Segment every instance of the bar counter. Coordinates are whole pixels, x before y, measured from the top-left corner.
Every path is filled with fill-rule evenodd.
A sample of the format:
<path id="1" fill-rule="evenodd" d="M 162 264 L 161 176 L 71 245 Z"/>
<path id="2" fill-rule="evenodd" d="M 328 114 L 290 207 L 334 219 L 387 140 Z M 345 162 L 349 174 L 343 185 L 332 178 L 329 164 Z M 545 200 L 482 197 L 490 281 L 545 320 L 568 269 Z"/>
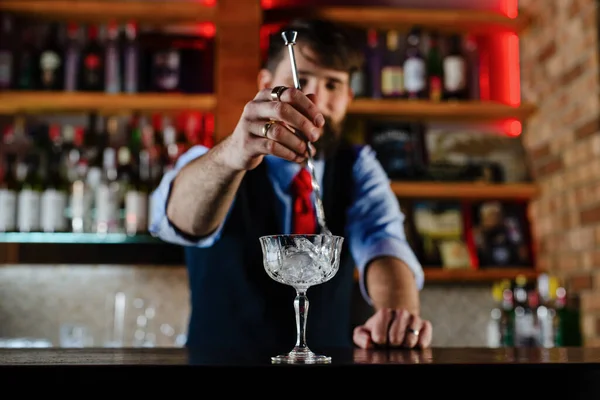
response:
<path id="1" fill-rule="evenodd" d="M 554 399 L 562 391 L 571 399 L 600 399 L 600 349 L 588 348 L 520 349 L 458 348 L 437 348 L 418 350 L 374 349 L 332 349 L 320 351 L 332 357 L 332 364 L 316 365 L 283 365 L 270 363 L 272 352 L 247 349 L 207 350 L 178 348 L 70 349 L 48 348 L 43 349 L 0 349 L 0 377 L 5 379 L 27 374 L 29 381 L 34 377 L 51 379 L 54 384 L 87 383 L 107 384 L 117 381 L 125 385 L 139 385 L 139 378 L 154 388 L 169 387 L 202 386 L 203 390 L 217 384 L 223 389 L 222 378 L 235 384 L 229 390 L 234 390 L 239 379 L 253 376 L 254 385 L 241 385 L 246 395 L 254 388 L 263 393 L 284 385 L 291 385 L 291 378 L 302 378 L 302 385 L 315 384 L 335 385 L 338 394 L 347 389 L 351 394 L 365 386 L 371 395 L 379 391 L 386 394 L 390 387 L 402 388 L 402 392 L 417 390 L 428 393 L 458 394 L 463 398 L 472 391 L 481 398 L 491 398 L 473 387 L 483 387 L 492 394 L 505 394 L 507 399 L 521 398 L 517 394 L 533 393 L 537 398 L 547 392 Z M 263 388 L 259 382 L 269 383 Z"/>

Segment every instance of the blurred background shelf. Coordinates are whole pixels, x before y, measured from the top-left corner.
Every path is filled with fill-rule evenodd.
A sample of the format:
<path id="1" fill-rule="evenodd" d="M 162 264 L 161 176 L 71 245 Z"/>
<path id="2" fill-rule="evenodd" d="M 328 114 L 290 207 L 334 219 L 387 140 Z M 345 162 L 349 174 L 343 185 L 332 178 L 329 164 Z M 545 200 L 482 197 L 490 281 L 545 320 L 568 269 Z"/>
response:
<path id="1" fill-rule="evenodd" d="M 113 21 L 121 23 L 133 20 L 142 23 L 160 25 L 179 23 L 204 22 L 210 22 L 216 20 L 216 7 L 210 7 L 199 1 L 193 2 L 154 1 L 150 3 L 142 1 L 93 1 L 83 0 L 79 1 L 59 0 L 1 0 L 0 5 L 0 11 L 14 12 L 24 16 L 67 21 L 76 21 L 84 23 Z"/>
<path id="2" fill-rule="evenodd" d="M 160 240 L 150 235 L 138 235 L 132 236 L 120 233 L 111 233 L 104 235 L 93 233 L 84 233 L 58 232 L 54 233 L 34 232 L 8 232 L 6 233 L 0 233 L 0 243 L 18 243 L 68 244 L 126 244 L 137 243 L 158 244 L 162 243 Z"/>
<path id="3" fill-rule="evenodd" d="M 182 247 L 166 243 L 149 235 L 128 236 L 124 234 L 115 234 L 99 235 L 92 233 L 87 234 L 65 233 L 18 233 L 0 233 L 0 264 L 46 264 L 129 265 L 183 265 L 185 261 Z"/>
<path id="4" fill-rule="evenodd" d="M 518 276 L 523 276 L 529 279 L 535 279 L 540 273 L 533 268 L 511 267 L 505 267 L 478 269 L 446 269 L 439 267 L 430 267 L 424 266 L 425 279 L 425 283 L 491 283 L 506 279 L 513 280 Z M 358 274 L 355 270 L 354 278 L 358 280 Z"/>
<path id="5" fill-rule="evenodd" d="M 381 29 L 394 29 L 407 28 L 418 25 L 428 28 L 434 28 L 442 32 L 453 32 L 460 31 L 472 33 L 488 33 L 511 32 L 517 33 L 523 30 L 529 23 L 529 19 L 521 16 L 512 18 L 502 14 L 488 11 L 476 10 L 408 9 L 379 6 L 362 7 L 358 6 L 321 6 L 319 7 L 284 7 L 265 10 L 265 23 L 275 23 L 279 21 L 303 16 L 324 18 L 349 24 L 360 28 L 371 27 L 377 27 Z"/>
<path id="6" fill-rule="evenodd" d="M 216 97 L 210 94 L 189 95 L 185 94 L 153 94 L 149 93 L 139 94 L 110 94 L 86 92 L 69 93 L 55 92 L 5 92 L 0 94 L 0 114 L 35 113 L 60 113 L 93 111 L 101 113 L 132 111 L 167 111 L 187 109 L 206 111 L 212 111 L 216 105 Z"/>
<path id="7" fill-rule="evenodd" d="M 485 282 L 489 283 L 505 279 L 513 280 L 518 276 L 524 276 L 530 280 L 538 276 L 539 272 L 532 268 L 507 267 L 489 268 L 481 269 L 477 270 L 473 269 L 453 269 L 431 268 L 425 267 L 425 282 Z"/>
<path id="8" fill-rule="evenodd" d="M 445 102 L 435 102 L 424 100 L 367 99 L 357 98 L 349 105 L 349 114 L 373 117 L 387 117 L 400 118 L 408 120 L 421 119 L 433 120 L 490 122 L 510 118 L 525 120 L 535 112 L 535 106 L 531 104 L 524 104 L 516 106 L 489 101 L 467 101 Z"/>
<path id="9" fill-rule="evenodd" d="M 453 199 L 476 200 L 529 200 L 535 198 L 539 192 L 539 187 L 533 183 L 513 183 L 501 184 L 479 183 L 447 182 L 412 182 L 392 181 L 391 186 L 394 193 L 399 197 L 406 198 L 429 199 Z"/>

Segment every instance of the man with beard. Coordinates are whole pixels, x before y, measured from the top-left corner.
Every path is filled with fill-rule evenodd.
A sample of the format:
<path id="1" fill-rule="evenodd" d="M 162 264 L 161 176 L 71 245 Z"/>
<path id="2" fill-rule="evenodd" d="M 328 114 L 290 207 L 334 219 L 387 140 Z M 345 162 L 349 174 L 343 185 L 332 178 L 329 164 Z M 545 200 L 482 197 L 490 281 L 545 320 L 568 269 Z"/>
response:
<path id="1" fill-rule="evenodd" d="M 325 21 L 296 21 L 285 29 L 297 30 L 296 59 L 302 91 L 294 88 L 289 56 L 279 34 L 272 38 L 266 63 L 258 76 L 259 92 L 245 107 L 234 132 L 210 150 L 196 146 L 180 157 L 174 170 L 166 174 L 153 196 L 155 208 L 151 232 L 166 241 L 184 245 L 191 293 L 191 311 L 187 346 L 197 347 L 253 349 L 267 347 L 273 351 L 287 351 L 293 343 L 296 329 L 292 303 L 294 289 L 271 280 L 264 270 L 259 236 L 285 233 L 317 233 L 310 180 L 306 165 L 308 147 L 295 129 L 316 145 L 315 169 L 322 188 L 326 220 L 332 233 L 345 237 L 339 272 L 329 282 L 310 288 L 311 311 L 307 323 L 307 342 L 314 348 L 359 346 L 365 348 L 381 345 L 415 348 L 430 347 L 432 335 L 431 323 L 420 317 L 419 290 L 423 284 L 423 270 L 407 242 L 403 228 L 403 216 L 385 173 L 371 148 L 351 146 L 342 139 L 342 129 L 348 105 L 352 99 L 349 76 L 362 64 L 362 56 L 351 36 L 340 27 Z M 351 304 L 355 266 L 359 272 L 359 288 L 364 299 L 374 307 L 374 314 L 354 330 L 351 325 Z"/>

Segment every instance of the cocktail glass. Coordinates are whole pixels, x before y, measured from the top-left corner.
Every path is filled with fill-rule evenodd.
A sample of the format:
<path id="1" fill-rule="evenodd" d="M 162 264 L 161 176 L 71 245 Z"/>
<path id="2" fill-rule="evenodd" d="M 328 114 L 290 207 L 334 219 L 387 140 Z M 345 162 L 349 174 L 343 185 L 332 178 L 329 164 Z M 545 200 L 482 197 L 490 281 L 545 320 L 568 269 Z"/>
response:
<path id="1" fill-rule="evenodd" d="M 309 303 L 306 293 L 310 287 L 324 283 L 334 277 L 339 268 L 343 237 L 326 234 L 291 234 L 289 235 L 276 235 L 264 236 L 259 238 L 263 254 L 263 264 L 268 275 L 277 282 L 291 286 L 296 290 L 296 296 L 294 302 L 297 335 L 296 344 L 290 352 L 272 357 L 272 363 L 302 364 L 331 363 L 331 357 L 314 353 L 309 348 L 306 342 L 306 325 L 308 313 Z"/>

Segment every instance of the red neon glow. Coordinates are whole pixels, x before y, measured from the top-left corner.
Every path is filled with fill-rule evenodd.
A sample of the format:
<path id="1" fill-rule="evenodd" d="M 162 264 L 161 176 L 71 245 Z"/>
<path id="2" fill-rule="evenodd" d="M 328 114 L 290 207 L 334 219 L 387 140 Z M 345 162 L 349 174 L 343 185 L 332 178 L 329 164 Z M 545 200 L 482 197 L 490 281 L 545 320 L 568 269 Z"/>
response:
<path id="1" fill-rule="evenodd" d="M 502 5 L 502 12 L 507 16 L 510 18 L 516 18 L 518 15 L 518 0 L 504 0 L 503 4 Z"/>
<path id="2" fill-rule="evenodd" d="M 479 96 L 481 101 L 489 101 L 491 97 L 490 78 L 490 45 L 489 40 L 478 40 L 478 47 L 480 52 L 479 57 L 479 67 L 480 71 L 479 80 L 480 91 Z"/>
<path id="3" fill-rule="evenodd" d="M 215 36 L 216 34 L 216 26 L 214 23 L 210 22 L 205 22 L 207 23 L 201 23 L 197 25 L 197 31 L 200 36 L 205 36 L 203 37 L 211 38 Z"/>
<path id="4" fill-rule="evenodd" d="M 517 35 L 513 33 L 507 34 L 506 43 L 506 51 L 508 74 L 507 91 L 508 89 L 507 100 L 510 105 L 516 106 L 520 105 L 520 96 L 521 92 L 520 83 L 520 69 L 519 65 L 520 61 L 519 56 L 519 39 Z"/>
<path id="5" fill-rule="evenodd" d="M 273 0 L 261 0 L 261 5 L 263 9 L 269 9 L 274 8 L 275 5 Z"/>
<path id="6" fill-rule="evenodd" d="M 522 124 L 519 120 L 515 119 L 510 119 L 506 121 L 505 121 L 503 125 L 504 125 L 504 130 L 507 136 L 514 137 L 518 137 L 522 132 Z"/>
<path id="7" fill-rule="evenodd" d="M 202 0 L 202 2 L 205 6 L 212 7 L 216 5 L 216 0 Z"/>
<path id="8" fill-rule="evenodd" d="M 519 37 L 514 33 L 507 33 L 503 34 L 499 34 L 497 44 L 492 51 L 497 52 L 498 60 L 502 65 L 501 69 L 494 74 L 497 79 L 501 79 L 494 86 L 497 90 L 495 96 L 498 100 L 511 106 L 519 106 L 521 102 L 520 71 L 520 60 Z M 516 137 L 522 133 L 522 125 L 520 121 L 515 119 L 510 119 L 503 122 L 504 131 L 507 136 Z M 516 18 L 518 15 L 518 0 L 504 0 L 501 4 L 501 12 L 510 18 Z"/>

